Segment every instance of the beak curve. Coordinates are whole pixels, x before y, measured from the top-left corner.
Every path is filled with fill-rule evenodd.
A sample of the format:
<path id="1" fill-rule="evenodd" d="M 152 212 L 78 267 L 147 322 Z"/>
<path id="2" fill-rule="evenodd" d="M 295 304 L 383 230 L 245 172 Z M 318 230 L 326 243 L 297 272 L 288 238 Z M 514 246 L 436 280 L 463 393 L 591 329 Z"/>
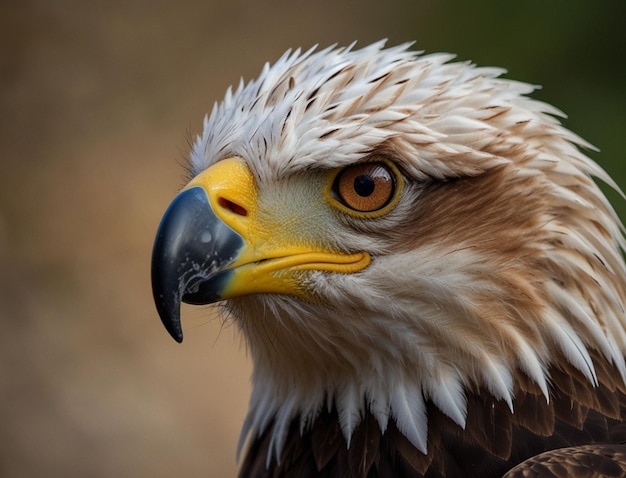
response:
<path id="1" fill-rule="evenodd" d="M 154 298 L 157 310 L 166 329 L 177 342 L 182 342 L 183 336 L 180 318 L 180 302 L 198 305 L 213 303 L 221 299 L 220 294 L 232 271 L 225 269 L 236 260 L 245 244 L 243 237 L 226 224 L 215 214 L 205 189 L 198 185 L 184 190 L 176 196 L 166 211 L 159 226 L 152 253 L 151 277 Z"/>

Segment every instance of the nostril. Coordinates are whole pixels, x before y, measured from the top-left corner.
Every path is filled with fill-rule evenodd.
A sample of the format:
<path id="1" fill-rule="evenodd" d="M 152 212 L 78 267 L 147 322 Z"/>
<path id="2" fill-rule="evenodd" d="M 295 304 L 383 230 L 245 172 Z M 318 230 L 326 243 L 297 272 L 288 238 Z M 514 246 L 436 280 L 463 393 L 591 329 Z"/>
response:
<path id="1" fill-rule="evenodd" d="M 248 212 L 245 208 L 223 197 L 218 197 L 218 203 L 220 207 L 227 209 L 232 212 L 238 215 L 243 216 L 247 216 Z"/>

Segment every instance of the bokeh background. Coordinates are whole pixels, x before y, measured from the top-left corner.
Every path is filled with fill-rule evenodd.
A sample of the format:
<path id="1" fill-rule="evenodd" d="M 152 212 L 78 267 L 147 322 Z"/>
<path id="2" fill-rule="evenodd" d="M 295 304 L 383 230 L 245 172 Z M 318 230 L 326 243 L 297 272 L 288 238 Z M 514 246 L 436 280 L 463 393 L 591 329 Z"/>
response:
<path id="1" fill-rule="evenodd" d="M 605 0 L 452 1 L 279 1 L 207 0 L 203 1 L 117 0 L 2 0 L 0 10 L 0 477 L 227 477 L 236 474 L 235 446 L 248 401 L 251 364 L 236 331 L 213 318 L 210 308 L 184 309 L 185 342 L 179 346 L 165 333 L 153 308 L 149 279 L 149 260 L 154 233 L 165 207 L 183 183 L 183 168 L 190 138 L 200 132 L 202 117 L 230 84 L 257 76 L 264 62 L 276 60 L 289 47 L 370 42 L 387 37 L 391 45 L 415 39 L 417 50 L 456 52 L 460 59 L 508 68 L 508 76 L 544 86 L 536 95 L 569 113 L 565 124 L 602 150 L 590 153 L 625 187 L 626 123 L 626 2 Z M 623 217 L 625 201 L 610 194 Z"/>

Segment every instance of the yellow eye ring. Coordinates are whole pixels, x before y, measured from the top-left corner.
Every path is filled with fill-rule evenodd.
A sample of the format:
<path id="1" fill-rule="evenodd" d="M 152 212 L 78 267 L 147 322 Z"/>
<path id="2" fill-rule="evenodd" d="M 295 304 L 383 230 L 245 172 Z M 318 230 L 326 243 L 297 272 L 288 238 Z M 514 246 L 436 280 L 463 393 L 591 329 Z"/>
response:
<path id="1" fill-rule="evenodd" d="M 384 214 L 394 207 L 402 186 L 401 176 L 395 166 L 389 161 L 383 158 L 373 157 L 368 160 L 333 171 L 332 179 L 328 193 L 333 204 L 349 214 L 357 216 L 376 217 Z"/>

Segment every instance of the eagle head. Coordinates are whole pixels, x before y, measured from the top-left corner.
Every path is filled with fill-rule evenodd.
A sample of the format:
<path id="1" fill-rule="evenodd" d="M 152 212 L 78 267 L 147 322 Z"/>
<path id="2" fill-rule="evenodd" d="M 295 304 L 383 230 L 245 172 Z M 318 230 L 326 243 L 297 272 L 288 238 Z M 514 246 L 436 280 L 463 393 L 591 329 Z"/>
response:
<path id="1" fill-rule="evenodd" d="M 369 418 L 382 438 L 391 427 L 431 463 L 444 433 L 436 430 L 442 423 L 460 436 L 474 425 L 477 403 L 496 405 L 515 427 L 528 428 L 538 435 L 552 434 L 559 414 L 543 416 L 539 431 L 517 419 L 520 397 L 531 397 L 548 411 L 562 395 L 577 403 L 578 396 L 559 382 L 562 376 L 573 377 L 584 390 L 624 388 L 626 339 L 624 314 L 626 271 L 620 249 L 625 247 L 618 218 L 592 177 L 615 186 L 605 172 L 578 148 L 590 146 L 559 123 L 557 109 L 527 96 L 534 87 L 499 77 L 504 71 L 451 61 L 452 55 L 412 53 L 408 44 L 390 48 L 378 43 L 361 49 L 345 48 L 288 52 L 273 65 L 266 64 L 258 78 L 227 92 L 223 101 L 215 105 L 191 151 L 190 180 L 165 213 L 154 245 L 152 277 L 155 301 L 163 323 L 176 340 L 182 341 L 179 303 L 207 304 L 219 301 L 243 334 L 253 359 L 253 392 L 241 439 L 266 439 L 262 462 L 268 467 L 280 461 L 293 436 L 304 436 L 323 417 L 332 415 L 342 436 L 341 447 L 353 450 L 358 428 Z M 501 452 L 489 451 L 505 460 L 516 443 Z M 318 469 L 327 465 L 315 455 Z"/>

